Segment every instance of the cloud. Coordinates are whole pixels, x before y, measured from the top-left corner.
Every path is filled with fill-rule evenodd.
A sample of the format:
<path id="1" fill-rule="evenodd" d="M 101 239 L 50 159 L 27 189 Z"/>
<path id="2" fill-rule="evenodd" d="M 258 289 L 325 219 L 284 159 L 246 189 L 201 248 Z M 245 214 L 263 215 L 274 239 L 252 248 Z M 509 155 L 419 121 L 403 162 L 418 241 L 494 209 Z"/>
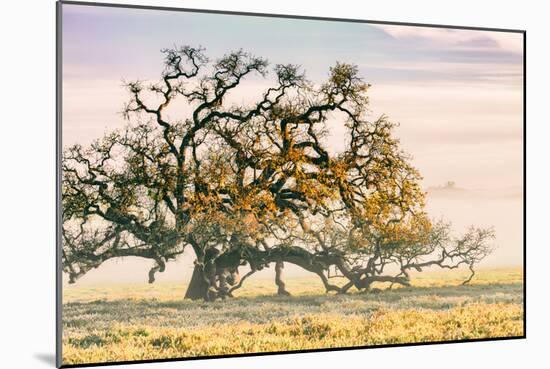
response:
<path id="1" fill-rule="evenodd" d="M 413 39 L 422 40 L 441 45 L 445 45 L 462 50 L 497 50 L 519 54 L 523 53 L 523 37 L 520 33 L 505 32 L 483 31 L 442 28 L 410 26 L 387 25 L 373 25 L 392 37 L 398 39 Z"/>

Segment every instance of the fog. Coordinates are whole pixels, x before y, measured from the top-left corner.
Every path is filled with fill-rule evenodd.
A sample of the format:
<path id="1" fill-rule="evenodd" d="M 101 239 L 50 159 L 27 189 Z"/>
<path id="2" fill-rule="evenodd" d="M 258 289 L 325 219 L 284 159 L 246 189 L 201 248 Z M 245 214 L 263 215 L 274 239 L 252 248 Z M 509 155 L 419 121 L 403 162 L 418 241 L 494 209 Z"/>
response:
<path id="1" fill-rule="evenodd" d="M 161 48 L 180 43 L 205 46 L 212 61 L 230 50 L 241 48 L 269 59 L 272 66 L 278 63 L 292 63 L 300 65 L 315 84 L 325 81 L 329 69 L 337 60 L 357 64 L 361 76 L 372 85 L 369 95 L 372 120 L 384 113 L 391 120 L 400 124 L 395 133 L 423 177 L 422 187 L 427 191 L 427 211 L 432 218 L 449 220 L 458 236 L 470 225 L 495 228 L 495 250 L 479 267 L 522 266 L 523 242 L 523 73 L 522 38 L 520 34 L 398 26 L 386 26 L 246 17 L 208 15 L 116 9 L 85 11 L 78 7 L 64 6 L 63 75 L 63 145 L 86 144 L 110 131 L 126 124 L 119 113 L 128 98 L 120 80 L 157 79 L 162 67 Z M 151 261 L 133 258 L 108 261 L 78 280 L 77 284 L 124 282 L 146 282 Z M 183 281 L 189 278 L 193 267 L 193 252 L 189 248 L 179 259 L 168 264 L 165 272 L 157 274 L 157 281 Z M 238 104 L 256 101 L 260 92 L 274 83 L 273 74 L 264 79 L 252 77 L 227 100 Z M 343 127 L 334 116 L 327 124 L 329 135 L 325 141 L 328 151 L 340 152 L 345 144 Z M 189 107 L 176 104 L 168 109 L 169 119 L 182 119 L 189 113 Z M 298 269 L 288 265 L 284 272 L 290 276 L 304 274 Z M 273 269 L 259 273 L 259 277 L 273 277 Z M 456 182 L 455 186 L 445 186 L 448 181 Z M 192 35 L 191 39 L 182 39 L 182 35 Z M 142 26 L 144 19 L 149 22 L 147 27 Z"/>

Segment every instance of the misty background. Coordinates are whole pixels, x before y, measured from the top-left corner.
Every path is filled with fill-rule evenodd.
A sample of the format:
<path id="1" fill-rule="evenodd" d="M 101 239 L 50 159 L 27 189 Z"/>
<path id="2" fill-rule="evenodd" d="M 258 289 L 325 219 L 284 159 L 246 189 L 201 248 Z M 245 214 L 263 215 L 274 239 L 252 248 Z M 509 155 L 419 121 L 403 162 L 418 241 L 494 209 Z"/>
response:
<path id="1" fill-rule="evenodd" d="M 272 65 L 292 63 L 301 65 L 312 82 L 322 83 L 336 61 L 356 63 L 364 79 L 372 85 L 370 95 L 372 120 L 384 113 L 400 125 L 396 131 L 403 149 L 412 156 L 412 162 L 424 177 L 423 186 L 427 194 L 427 211 L 435 219 L 443 218 L 453 223 L 453 229 L 459 234 L 471 224 L 482 227 L 493 226 L 496 232 L 495 251 L 480 266 L 485 267 L 521 266 L 523 262 L 523 131 L 523 47 L 521 34 L 494 32 L 288 19 L 78 6 L 65 4 L 63 8 L 63 145 L 88 144 L 108 131 L 123 127 L 125 122 L 119 112 L 129 97 L 122 87 L 122 80 L 158 80 L 162 69 L 161 48 L 184 44 L 205 46 L 207 55 L 213 60 L 227 52 L 240 48 L 268 59 Z M 150 261 L 134 258 L 109 261 L 81 278 L 76 284 L 124 282 L 146 282 Z M 178 260 L 167 264 L 166 272 L 157 274 L 157 281 L 187 280 L 191 275 L 193 255 L 190 247 Z M 251 78 L 227 101 L 238 103 L 254 101 L 261 91 L 273 84 L 272 75 L 265 79 Z M 330 133 L 325 144 L 336 153 L 343 148 L 342 129 L 336 119 L 326 124 Z M 174 119 L 185 115 L 190 109 L 180 104 L 168 112 Z M 287 266 L 284 272 L 289 275 L 302 275 L 300 269 Z M 259 276 L 273 277 L 273 270 L 267 270 Z"/>

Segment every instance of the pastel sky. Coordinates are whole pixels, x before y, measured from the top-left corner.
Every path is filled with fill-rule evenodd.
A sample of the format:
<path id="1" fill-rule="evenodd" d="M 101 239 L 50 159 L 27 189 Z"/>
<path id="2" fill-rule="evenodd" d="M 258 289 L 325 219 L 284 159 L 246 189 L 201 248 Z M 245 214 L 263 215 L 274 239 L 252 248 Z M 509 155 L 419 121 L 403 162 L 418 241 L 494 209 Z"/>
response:
<path id="1" fill-rule="evenodd" d="M 435 187 L 451 180 L 471 194 L 469 198 L 437 195 L 429 198 L 428 208 L 434 216 L 444 215 L 463 228 L 469 221 L 496 226 L 499 249 L 491 264 L 522 264 L 522 195 L 523 37 L 521 33 L 498 32 L 308 20 L 97 7 L 63 4 L 63 144 L 88 143 L 108 130 L 125 125 L 119 113 L 128 96 L 121 87 L 121 80 L 157 80 L 163 67 L 160 49 L 177 45 L 203 46 L 211 60 L 220 57 L 226 52 L 240 48 L 268 59 L 272 65 L 291 63 L 301 65 L 310 80 L 320 84 L 327 76 L 329 67 L 337 61 L 357 64 L 361 75 L 371 84 L 371 106 L 373 118 L 383 112 L 400 124 L 397 133 L 405 150 L 413 156 L 413 162 L 423 175 L 425 188 Z M 254 98 L 273 82 L 269 74 L 265 80 L 254 78 L 234 99 L 243 101 Z M 329 123 L 331 149 L 338 151 L 342 144 L 341 129 Z"/>

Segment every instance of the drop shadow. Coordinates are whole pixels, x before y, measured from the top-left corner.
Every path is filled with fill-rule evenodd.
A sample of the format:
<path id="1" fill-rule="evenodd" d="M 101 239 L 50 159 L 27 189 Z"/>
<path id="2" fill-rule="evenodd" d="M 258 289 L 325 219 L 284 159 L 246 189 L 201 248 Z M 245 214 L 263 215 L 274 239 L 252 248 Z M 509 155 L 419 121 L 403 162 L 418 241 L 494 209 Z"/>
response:
<path id="1" fill-rule="evenodd" d="M 53 367 L 56 367 L 56 359 L 55 354 L 49 353 L 35 353 L 34 356 L 34 358 L 40 361 Z"/>

